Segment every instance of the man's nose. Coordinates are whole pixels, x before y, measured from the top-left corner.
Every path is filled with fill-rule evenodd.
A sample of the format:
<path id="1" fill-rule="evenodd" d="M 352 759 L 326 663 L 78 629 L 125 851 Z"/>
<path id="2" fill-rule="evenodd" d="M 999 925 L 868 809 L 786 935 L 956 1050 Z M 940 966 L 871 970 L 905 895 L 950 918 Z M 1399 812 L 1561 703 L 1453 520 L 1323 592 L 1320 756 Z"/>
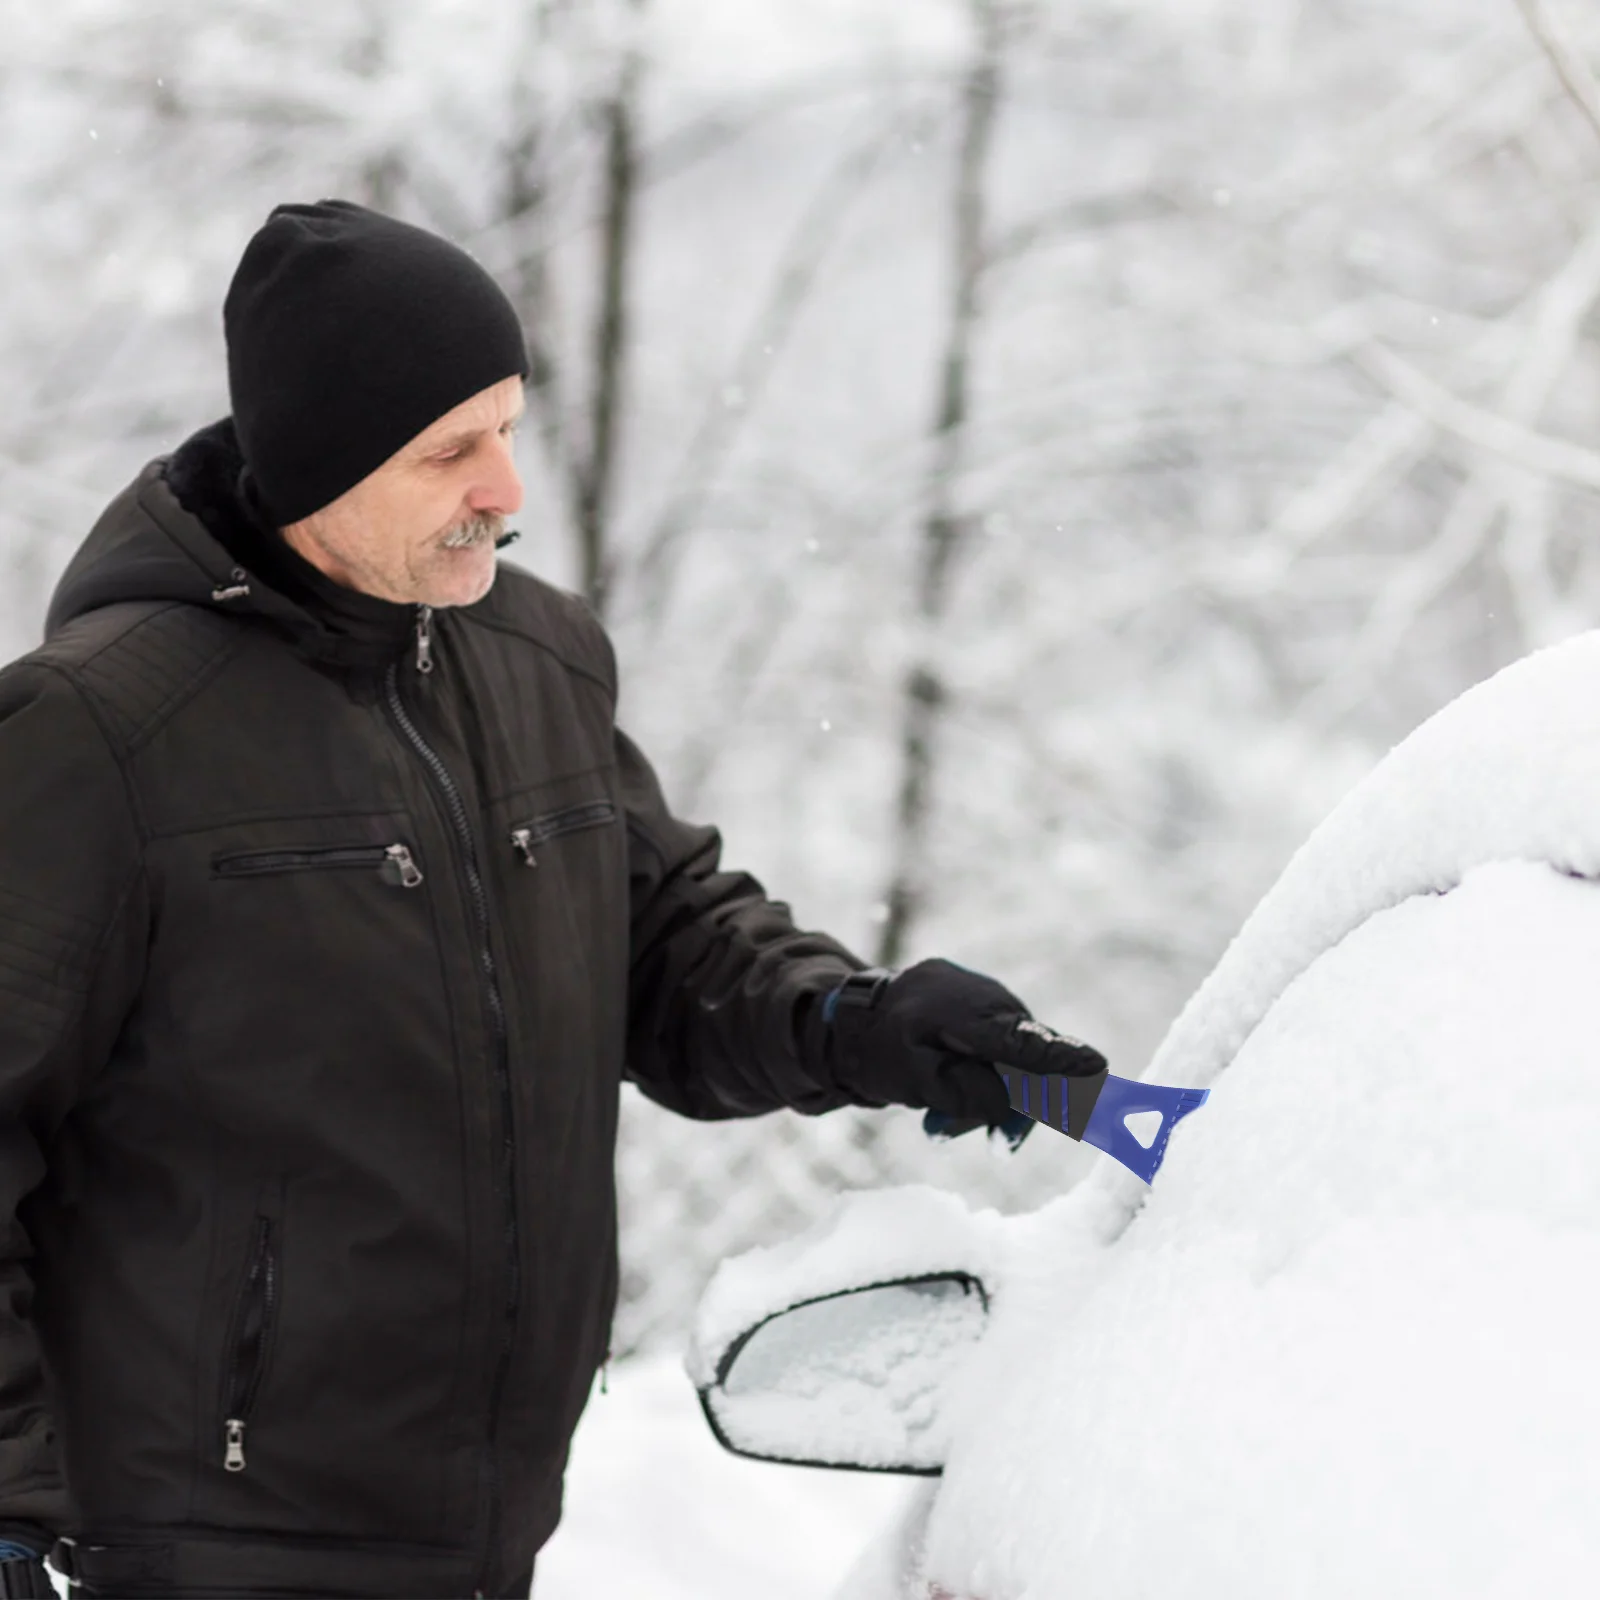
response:
<path id="1" fill-rule="evenodd" d="M 512 516 L 519 510 L 523 501 L 523 486 L 516 466 L 513 439 L 497 437 L 490 448 L 486 469 L 478 482 L 469 493 L 468 502 L 474 512 Z"/>

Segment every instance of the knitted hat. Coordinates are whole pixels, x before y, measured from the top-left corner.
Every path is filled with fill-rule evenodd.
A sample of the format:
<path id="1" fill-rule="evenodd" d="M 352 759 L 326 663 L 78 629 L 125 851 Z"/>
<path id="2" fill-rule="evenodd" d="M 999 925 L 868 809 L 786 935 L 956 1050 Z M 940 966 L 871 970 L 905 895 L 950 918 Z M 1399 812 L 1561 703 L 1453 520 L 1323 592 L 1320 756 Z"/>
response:
<path id="1" fill-rule="evenodd" d="M 233 417 L 243 456 L 266 508 L 279 526 L 297 522 L 340 496 L 456 405 L 507 377 L 528 375 L 524 342 L 515 310 L 487 272 L 462 250 L 437 236 L 349 202 L 278 206 L 244 251 L 225 300 L 224 322 Z"/>

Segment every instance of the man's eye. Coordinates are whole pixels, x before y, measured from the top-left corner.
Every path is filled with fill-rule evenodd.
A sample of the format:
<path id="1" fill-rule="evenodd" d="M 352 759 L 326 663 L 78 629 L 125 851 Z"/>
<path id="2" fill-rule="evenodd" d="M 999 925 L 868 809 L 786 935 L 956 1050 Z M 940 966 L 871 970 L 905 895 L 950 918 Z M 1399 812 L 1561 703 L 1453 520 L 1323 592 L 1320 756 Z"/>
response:
<path id="1" fill-rule="evenodd" d="M 451 464 L 462 459 L 465 453 L 462 449 L 459 448 L 435 454 L 431 459 L 435 465 L 446 465 Z"/>

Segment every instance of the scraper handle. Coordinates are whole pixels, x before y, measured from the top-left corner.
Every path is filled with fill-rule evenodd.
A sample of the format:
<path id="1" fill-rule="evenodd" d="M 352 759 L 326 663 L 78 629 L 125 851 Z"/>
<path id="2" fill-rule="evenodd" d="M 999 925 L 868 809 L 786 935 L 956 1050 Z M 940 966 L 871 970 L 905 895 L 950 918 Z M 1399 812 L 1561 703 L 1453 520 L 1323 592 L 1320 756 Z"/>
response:
<path id="1" fill-rule="evenodd" d="M 1162 1165 L 1173 1126 L 1207 1101 L 1210 1091 L 1149 1084 L 1104 1072 L 1082 1078 L 1001 1070 L 1001 1076 L 1014 1109 L 1112 1156 L 1148 1184 Z M 1148 1147 L 1127 1127 L 1127 1116 L 1153 1111 L 1161 1116 L 1160 1126 Z"/>

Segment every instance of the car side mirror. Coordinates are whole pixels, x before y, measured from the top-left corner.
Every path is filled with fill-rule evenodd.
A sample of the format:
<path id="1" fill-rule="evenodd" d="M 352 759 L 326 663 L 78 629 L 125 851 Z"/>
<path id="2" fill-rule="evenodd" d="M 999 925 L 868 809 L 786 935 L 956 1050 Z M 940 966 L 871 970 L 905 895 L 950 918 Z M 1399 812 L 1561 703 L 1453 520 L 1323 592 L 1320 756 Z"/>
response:
<path id="1" fill-rule="evenodd" d="M 791 1464 L 932 1476 L 942 1472 L 947 1441 L 941 1404 L 948 1382 L 984 1335 L 989 1299 L 980 1280 L 963 1272 L 942 1272 L 863 1286 L 808 1299 L 765 1317 L 734 1337 L 717 1362 L 713 1381 L 698 1390 L 707 1421 L 720 1443 L 739 1455 Z"/>

